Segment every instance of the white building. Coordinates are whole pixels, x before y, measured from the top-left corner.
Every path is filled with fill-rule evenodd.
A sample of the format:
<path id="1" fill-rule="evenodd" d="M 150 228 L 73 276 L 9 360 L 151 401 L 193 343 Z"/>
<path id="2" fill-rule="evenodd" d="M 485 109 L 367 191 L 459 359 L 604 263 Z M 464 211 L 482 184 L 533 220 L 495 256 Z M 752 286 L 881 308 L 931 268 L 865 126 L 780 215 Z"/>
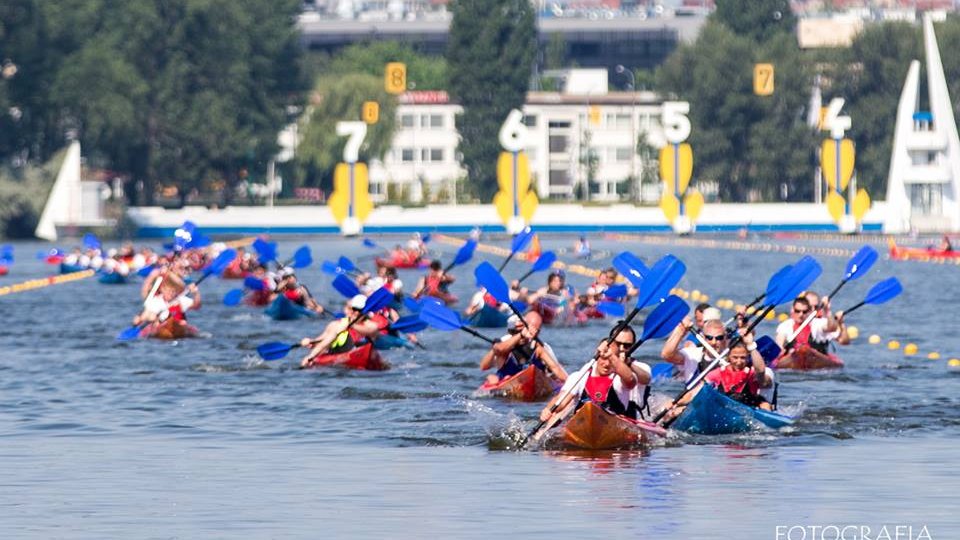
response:
<path id="1" fill-rule="evenodd" d="M 580 192 L 588 193 L 591 200 L 616 200 L 630 192 L 628 187 L 620 184 L 631 178 L 640 178 L 644 185 L 644 199 L 653 201 L 659 197 L 659 181 L 655 178 L 641 178 L 644 164 L 637 154 L 637 137 L 644 136 L 651 146 L 658 148 L 665 143 L 659 121 L 661 100 L 651 92 L 607 92 L 606 70 L 573 70 L 565 92 L 530 92 L 523 110 L 528 131 L 527 148 L 534 184 L 541 198 L 571 199 Z M 445 91 L 408 92 L 401 96 L 397 111 L 397 128 L 392 146 L 382 162 L 371 163 L 370 182 L 374 201 L 386 200 L 388 183 L 405 186 L 412 201 L 420 201 L 423 186 L 428 187 L 432 199 L 443 202 L 454 200 L 457 180 L 466 177 L 456 149 L 459 141 L 455 123 L 463 108 L 450 102 Z M 591 162 L 594 166 L 593 181 L 587 188 Z"/>
<path id="2" fill-rule="evenodd" d="M 884 232 L 900 233 L 912 230 L 923 231 L 960 231 L 960 141 L 931 17 L 926 15 L 923 20 L 929 111 L 919 111 L 920 63 L 916 60 L 911 63 L 899 102 L 886 198 L 888 206 L 884 223 Z"/>

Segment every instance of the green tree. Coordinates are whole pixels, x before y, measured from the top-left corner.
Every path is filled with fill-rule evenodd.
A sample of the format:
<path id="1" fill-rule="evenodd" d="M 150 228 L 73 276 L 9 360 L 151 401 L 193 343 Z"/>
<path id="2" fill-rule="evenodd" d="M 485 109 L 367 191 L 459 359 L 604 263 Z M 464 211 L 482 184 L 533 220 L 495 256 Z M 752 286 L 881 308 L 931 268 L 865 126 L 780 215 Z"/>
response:
<path id="1" fill-rule="evenodd" d="M 361 161 L 368 161 L 374 158 L 381 159 L 391 145 L 396 123 L 396 99 L 385 91 L 382 77 L 359 73 L 323 77 L 318 81 L 311 98 L 312 105 L 302 119 L 301 136 L 297 158 L 301 168 L 301 173 L 309 185 L 322 185 L 329 188 L 332 171 L 336 164 L 342 161 L 342 152 L 347 139 L 336 134 L 336 123 L 340 121 L 357 121 L 361 119 L 362 104 L 366 101 L 377 101 L 380 107 L 378 123 L 369 126 L 360 154 Z"/>
<path id="2" fill-rule="evenodd" d="M 756 42 L 763 42 L 779 34 L 792 34 L 797 24 L 796 18 L 791 9 L 789 0 L 716 0 L 716 10 L 712 18 L 726 26 L 738 35 L 746 37 Z"/>
<path id="3" fill-rule="evenodd" d="M 383 79 L 385 66 L 389 62 L 401 62 L 406 64 L 408 87 L 412 90 L 443 90 L 447 88 L 447 64 L 445 58 L 419 54 L 409 46 L 393 41 L 382 41 L 369 43 L 355 44 L 345 48 L 321 67 L 323 74 L 339 74 L 362 73 Z"/>
<path id="4" fill-rule="evenodd" d="M 458 131 L 461 136 L 459 149 L 470 178 L 469 190 L 483 201 L 490 201 L 498 189 L 495 172 L 497 156 L 500 151 L 498 132 L 511 109 L 521 108 L 525 100 L 536 49 L 536 32 L 533 9 L 528 0 L 455 0 L 452 4 L 453 19 L 451 23 L 447 53 L 449 85 L 452 97 L 463 106 L 464 112 L 458 120 Z"/>

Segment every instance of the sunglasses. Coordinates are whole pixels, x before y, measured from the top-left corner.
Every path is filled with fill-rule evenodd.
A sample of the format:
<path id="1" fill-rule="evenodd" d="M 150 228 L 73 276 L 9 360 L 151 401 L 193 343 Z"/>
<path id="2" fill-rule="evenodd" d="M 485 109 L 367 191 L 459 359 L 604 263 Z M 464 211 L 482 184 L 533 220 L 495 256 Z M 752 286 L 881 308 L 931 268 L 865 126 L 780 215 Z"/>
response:
<path id="1" fill-rule="evenodd" d="M 810 313 L 810 310 L 808 309 L 803 310 L 793 309 L 793 312 L 799 314 L 804 315 Z"/>
<path id="2" fill-rule="evenodd" d="M 710 335 L 704 334 L 704 339 L 708 341 L 718 341 L 722 340 L 726 338 L 726 334 L 716 335 Z"/>
<path id="3" fill-rule="evenodd" d="M 634 344 L 631 342 L 627 342 L 615 341 L 613 342 L 623 347 L 630 347 Z"/>

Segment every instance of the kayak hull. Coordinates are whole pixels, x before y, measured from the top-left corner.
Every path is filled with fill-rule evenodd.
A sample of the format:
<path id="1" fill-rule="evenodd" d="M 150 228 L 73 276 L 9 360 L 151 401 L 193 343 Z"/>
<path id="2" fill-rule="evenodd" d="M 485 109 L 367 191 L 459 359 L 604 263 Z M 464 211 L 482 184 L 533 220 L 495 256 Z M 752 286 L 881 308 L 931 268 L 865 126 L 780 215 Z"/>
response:
<path id="1" fill-rule="evenodd" d="M 221 277 L 222 279 L 237 280 L 243 279 L 248 276 L 247 272 L 238 267 L 232 266 L 234 267 L 229 266 L 222 272 Z"/>
<path id="2" fill-rule="evenodd" d="M 541 315 L 544 325 L 553 326 L 569 326 L 586 324 L 587 320 L 587 316 L 581 311 L 567 309 L 567 306 L 556 306 L 540 302 L 536 302 L 530 306 L 531 311 L 535 311 Z"/>
<path id="3" fill-rule="evenodd" d="M 942 260 L 946 259 L 953 260 L 960 259 L 960 251 L 950 251 L 925 248 L 911 248 L 898 246 L 892 239 L 889 243 L 889 255 L 891 259 L 898 260 L 918 260 L 922 261 L 933 260 Z"/>
<path id="4" fill-rule="evenodd" d="M 171 318 L 169 318 L 165 321 L 149 325 L 141 332 L 140 337 L 164 340 L 172 340 L 196 337 L 199 332 L 197 328 L 183 321 L 178 321 Z"/>
<path id="5" fill-rule="evenodd" d="M 99 275 L 98 279 L 99 283 L 104 284 L 112 285 L 125 284 L 127 280 L 125 276 L 119 273 L 115 272 L 108 273 L 103 273 Z"/>
<path id="6" fill-rule="evenodd" d="M 553 394 L 555 388 L 548 376 L 541 370 L 531 364 L 522 371 L 493 384 L 485 383 L 478 388 L 475 395 L 480 396 L 496 396 L 512 400 L 528 402 L 539 401 L 546 399 Z"/>
<path id="7" fill-rule="evenodd" d="M 386 350 L 396 348 L 402 348 L 413 349 L 414 345 L 408 340 L 400 336 L 396 336 L 387 334 L 385 335 L 380 335 L 374 342 L 375 349 L 380 350 Z"/>
<path id="8" fill-rule="evenodd" d="M 469 320 L 471 326 L 482 328 L 504 328 L 507 323 L 508 315 L 493 307 L 485 305 L 480 310 L 472 315 Z"/>
<path id="9" fill-rule="evenodd" d="M 406 259 L 391 259 L 376 257 L 375 260 L 376 267 L 385 267 L 399 269 L 423 269 L 429 267 L 431 261 L 427 259 L 410 260 Z"/>
<path id="10" fill-rule="evenodd" d="M 345 352 L 336 354 L 321 355 L 312 359 L 306 368 L 329 367 L 336 367 L 348 369 L 378 371 L 387 370 L 390 366 L 370 343 L 368 343 Z"/>
<path id="11" fill-rule="evenodd" d="M 772 363 L 771 368 L 779 370 L 808 370 L 831 369 L 839 369 L 844 367 L 844 363 L 842 359 L 832 354 L 825 355 L 817 352 L 809 348 L 802 348 L 792 353 L 778 358 Z"/>
<path id="12" fill-rule="evenodd" d="M 61 262 L 60 265 L 60 274 L 66 274 L 80 272 L 87 269 L 83 267 L 78 265 L 73 265 Z"/>
<path id="13" fill-rule="evenodd" d="M 648 445 L 653 437 L 663 437 L 667 431 L 655 424 L 610 413 L 589 400 L 562 426 L 557 428 L 560 432 L 557 438 L 559 443 L 566 447 L 589 450 L 605 450 L 636 447 Z"/>
<path id="14" fill-rule="evenodd" d="M 736 401 L 722 394 L 709 384 L 704 385 L 671 427 L 676 430 L 705 435 L 716 435 L 742 433 L 763 429 L 779 429 L 793 424 L 794 418 L 774 412 L 757 409 Z"/>
<path id="15" fill-rule="evenodd" d="M 306 308 L 295 303 L 284 296 L 278 295 L 266 309 L 265 313 L 274 320 L 280 321 L 295 320 L 306 317 L 315 317 L 316 313 Z"/>
<path id="16" fill-rule="evenodd" d="M 0 266 L 0 276 L 4 276 L 8 274 L 9 270 L 7 266 L 1 265 Z"/>

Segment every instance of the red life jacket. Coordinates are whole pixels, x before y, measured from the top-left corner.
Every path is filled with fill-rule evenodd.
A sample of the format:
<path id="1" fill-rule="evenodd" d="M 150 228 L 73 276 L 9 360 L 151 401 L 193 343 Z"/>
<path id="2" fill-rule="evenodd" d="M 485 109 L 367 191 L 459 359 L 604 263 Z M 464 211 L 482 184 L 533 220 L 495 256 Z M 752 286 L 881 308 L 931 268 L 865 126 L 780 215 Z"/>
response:
<path id="1" fill-rule="evenodd" d="M 388 328 L 390 323 L 389 319 L 380 312 L 370 314 L 369 319 L 371 320 L 376 324 L 379 330 L 380 334 L 385 335 L 388 333 Z"/>
<path id="2" fill-rule="evenodd" d="M 499 302 L 489 293 L 484 293 L 483 298 L 485 305 L 495 308 L 499 307 Z"/>
<path id="3" fill-rule="evenodd" d="M 811 325 L 809 324 L 803 328 L 793 341 L 793 342 L 797 348 L 810 345 L 811 329 Z M 793 331 L 796 332 L 796 328 L 799 326 L 796 322 L 793 326 Z"/>
<path id="4" fill-rule="evenodd" d="M 426 291 L 428 295 L 434 295 L 441 294 L 445 292 L 441 289 L 442 283 L 442 277 L 432 274 L 428 274 L 425 278 L 425 285 Z"/>
<path id="5" fill-rule="evenodd" d="M 725 393 L 738 392 L 748 392 L 753 395 L 758 395 L 760 387 L 752 368 L 748 368 L 738 371 L 733 370 L 730 366 L 725 366 L 709 374 L 707 378 L 708 382 L 712 383 Z"/>
<path id="6" fill-rule="evenodd" d="M 169 306 L 168 310 L 170 318 L 172 318 L 177 321 L 185 321 L 186 319 L 184 311 L 181 305 L 179 303 Z"/>
<path id="7" fill-rule="evenodd" d="M 283 296 L 292 301 L 296 303 L 302 303 L 303 299 L 302 292 L 298 289 L 287 289 L 283 291 Z"/>
<path id="8" fill-rule="evenodd" d="M 599 404 L 603 404 L 606 400 L 613 383 L 613 377 L 607 376 L 597 376 L 589 375 L 586 381 L 584 391 L 591 400 Z"/>

